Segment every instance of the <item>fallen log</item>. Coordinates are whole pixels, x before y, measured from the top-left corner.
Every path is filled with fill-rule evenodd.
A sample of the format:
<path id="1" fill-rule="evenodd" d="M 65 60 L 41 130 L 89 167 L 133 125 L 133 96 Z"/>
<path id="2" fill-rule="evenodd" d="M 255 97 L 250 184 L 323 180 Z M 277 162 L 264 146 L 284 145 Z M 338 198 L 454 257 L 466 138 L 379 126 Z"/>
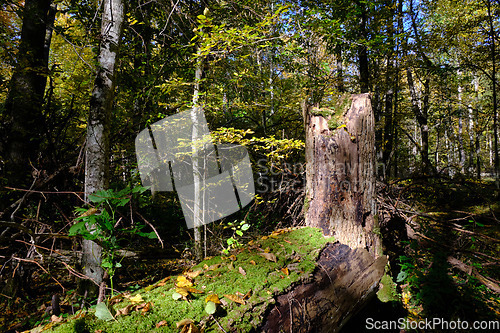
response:
<path id="1" fill-rule="evenodd" d="M 387 261 L 387 257 L 380 257 L 375 260 L 364 248 L 352 249 L 345 245 L 338 243 L 329 243 L 323 249 L 317 262 L 317 268 L 311 280 L 294 286 L 285 293 L 277 296 L 275 304 L 265 318 L 262 332 L 293 332 L 297 333 L 306 332 L 336 332 L 376 294 L 381 277 L 382 278 Z"/>
<path id="2" fill-rule="evenodd" d="M 124 293 L 114 297 L 107 305 L 108 309 L 95 310 L 79 313 L 52 328 L 52 332 L 66 332 L 77 324 L 90 331 L 102 330 L 107 332 L 134 331 L 144 332 L 153 330 L 167 332 L 179 331 L 179 323 L 188 323 L 192 332 L 196 332 L 195 328 L 207 332 L 337 332 L 375 294 L 386 264 L 386 257 L 374 258 L 366 249 L 354 249 L 324 237 L 320 229 L 306 227 L 279 230 L 255 240 L 225 256 L 210 257 L 178 276 L 167 277 L 132 294 Z M 208 301 L 212 302 L 211 310 L 207 310 Z"/>

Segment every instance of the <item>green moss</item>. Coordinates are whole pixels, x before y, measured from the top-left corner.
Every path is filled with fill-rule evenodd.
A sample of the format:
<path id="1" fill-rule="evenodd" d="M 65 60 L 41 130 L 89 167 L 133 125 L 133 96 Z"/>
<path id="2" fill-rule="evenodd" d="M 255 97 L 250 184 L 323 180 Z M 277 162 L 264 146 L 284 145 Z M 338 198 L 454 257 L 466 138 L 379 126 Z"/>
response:
<path id="1" fill-rule="evenodd" d="M 325 118 L 327 118 L 331 116 L 331 115 L 335 113 L 335 110 L 334 110 L 327 108 L 322 108 L 314 107 L 311 109 L 311 113 L 316 116 L 321 116 Z"/>
<path id="2" fill-rule="evenodd" d="M 380 301 L 385 302 L 395 301 L 399 301 L 399 297 L 396 289 L 396 285 L 393 281 L 391 276 L 386 273 L 385 273 L 381 280 L 380 284 L 381 288 L 377 293 L 377 297 Z"/>
<path id="3" fill-rule="evenodd" d="M 205 292 L 201 294 L 193 294 L 188 301 L 172 299 L 175 288 L 176 277 L 172 277 L 165 285 L 146 291 L 142 289 L 132 295 L 140 294 L 145 302 L 152 302 L 153 306 L 148 312 L 135 311 L 125 316 L 119 316 L 115 321 L 105 322 L 96 318 L 91 311 L 82 318 L 65 322 L 46 332 L 93 332 L 98 329 L 107 332 L 171 332 L 177 330 L 175 323 L 183 319 L 193 319 L 199 328 L 205 323 L 205 332 L 219 332 L 218 325 L 204 312 L 206 295 L 216 294 L 228 304 L 219 308 L 217 319 L 226 331 L 245 332 L 258 327 L 268 305 L 274 303 L 274 296 L 278 295 L 300 280 L 308 279 L 316 267 L 315 262 L 320 251 L 333 238 L 325 238 L 319 229 L 306 227 L 298 229 L 277 232 L 249 243 L 247 246 L 234 252 L 234 257 L 225 257 L 217 256 L 206 260 L 191 269 L 194 271 L 202 269 L 202 273 L 194 279 L 194 288 Z M 251 295 L 243 306 L 223 297 L 225 295 L 246 294 L 251 290 Z M 122 309 L 131 303 L 126 298 L 113 306 L 115 310 Z M 276 263 L 267 259 L 261 253 L 273 253 L 276 257 Z M 166 325 L 156 328 L 156 324 L 166 320 Z M 246 275 L 240 273 L 239 266 L 245 271 Z"/>
<path id="4" fill-rule="evenodd" d="M 312 108 L 311 113 L 317 116 L 321 116 L 327 120 L 328 128 L 333 131 L 343 125 L 345 121 L 344 117 L 350 107 L 352 100 L 351 95 L 346 93 L 347 94 L 341 94 L 337 96 L 330 96 L 330 99 L 328 103 L 328 107 L 318 108 Z"/>
<path id="5" fill-rule="evenodd" d="M 304 200 L 303 210 L 305 214 L 308 211 L 310 203 L 310 198 L 309 200 L 307 193 Z"/>

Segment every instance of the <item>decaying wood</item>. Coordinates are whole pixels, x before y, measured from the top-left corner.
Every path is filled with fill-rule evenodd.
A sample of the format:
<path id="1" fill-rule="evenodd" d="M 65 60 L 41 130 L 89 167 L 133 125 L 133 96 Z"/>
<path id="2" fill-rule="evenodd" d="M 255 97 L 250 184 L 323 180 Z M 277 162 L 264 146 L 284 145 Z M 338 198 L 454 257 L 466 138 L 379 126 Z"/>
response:
<path id="1" fill-rule="evenodd" d="M 338 243 L 333 244 L 329 243 L 322 251 L 317 263 L 318 267 L 310 281 L 295 286 L 284 294 L 278 296 L 275 304 L 265 318 L 261 332 L 292 332 L 296 333 L 309 332 L 337 332 L 369 299 L 375 295 L 387 261 L 387 257 L 380 257 L 375 260 L 364 248 L 352 249 L 345 245 Z"/>
<path id="2" fill-rule="evenodd" d="M 307 179 L 305 213 L 306 225 L 322 229 L 324 234 L 334 236 L 336 240 L 353 248 L 367 248 L 374 258 L 380 254 L 381 245 L 380 238 L 375 231 L 378 227 L 376 222 L 375 171 L 375 149 L 374 118 L 369 94 L 352 95 L 352 105 L 345 113 L 342 109 L 334 110 L 329 114 L 324 112 L 317 112 L 313 106 L 304 105 L 304 112 L 306 132 L 306 165 Z M 331 118 L 335 117 L 335 125 L 332 125 Z"/>

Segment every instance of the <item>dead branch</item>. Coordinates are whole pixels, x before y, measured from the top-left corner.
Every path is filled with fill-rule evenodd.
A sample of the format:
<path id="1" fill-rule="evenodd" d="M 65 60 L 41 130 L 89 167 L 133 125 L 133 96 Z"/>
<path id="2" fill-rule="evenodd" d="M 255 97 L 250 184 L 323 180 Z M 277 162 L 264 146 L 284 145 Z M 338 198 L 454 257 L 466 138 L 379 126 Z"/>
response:
<path id="1" fill-rule="evenodd" d="M 452 266 L 469 275 L 473 276 L 490 290 L 500 295 L 500 287 L 497 283 L 486 277 L 480 274 L 475 267 L 466 264 L 456 258 L 450 256 L 447 260 Z"/>

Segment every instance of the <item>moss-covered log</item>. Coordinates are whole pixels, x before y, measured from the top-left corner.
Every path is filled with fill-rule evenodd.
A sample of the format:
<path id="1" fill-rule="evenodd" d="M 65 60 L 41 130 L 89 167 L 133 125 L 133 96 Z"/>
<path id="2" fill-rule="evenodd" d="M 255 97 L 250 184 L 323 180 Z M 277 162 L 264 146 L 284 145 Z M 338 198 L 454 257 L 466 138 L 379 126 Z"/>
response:
<path id="1" fill-rule="evenodd" d="M 106 332 L 178 332 L 177 323 L 192 321 L 191 325 L 206 332 L 273 332 L 287 331 L 310 332 L 325 330 L 330 332 L 339 329 L 358 308 L 362 300 L 369 298 L 375 291 L 384 270 L 385 258 L 374 260 L 365 249 L 354 249 L 334 242 L 333 238 L 325 238 L 318 228 L 306 228 L 279 230 L 235 250 L 231 255 L 210 257 L 181 275 L 166 278 L 131 294 L 124 293 L 107 303 L 113 318 L 99 310 L 100 314 L 92 310 L 80 312 L 71 319 L 59 324 L 53 324 L 51 331 L 60 332 L 92 332 L 99 330 Z M 220 301 L 213 316 L 206 312 L 207 300 Z"/>
<path id="2" fill-rule="evenodd" d="M 364 249 L 353 249 L 339 243 L 333 244 L 329 243 L 323 250 L 317 263 L 317 268 L 311 280 L 297 285 L 276 298 L 276 304 L 272 307 L 265 320 L 262 332 L 337 332 L 362 306 L 370 298 L 375 295 L 387 261 L 386 257 L 380 257 L 374 261 L 370 254 Z"/>

